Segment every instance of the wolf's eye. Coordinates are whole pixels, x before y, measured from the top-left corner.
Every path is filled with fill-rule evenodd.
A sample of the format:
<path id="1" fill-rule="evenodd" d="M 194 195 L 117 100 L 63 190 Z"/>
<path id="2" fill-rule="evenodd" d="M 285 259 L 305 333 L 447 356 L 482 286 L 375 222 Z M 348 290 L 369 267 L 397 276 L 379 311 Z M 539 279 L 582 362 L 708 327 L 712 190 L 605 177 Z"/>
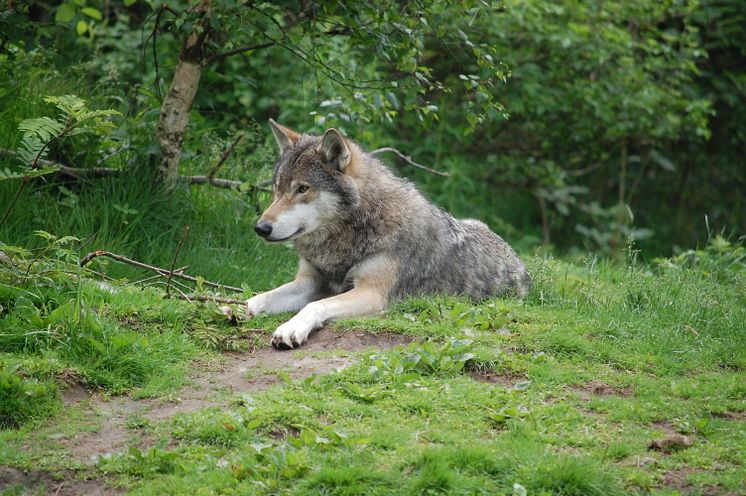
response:
<path id="1" fill-rule="evenodd" d="M 300 185 L 297 189 L 297 193 L 300 194 L 302 194 L 308 191 L 309 187 L 306 185 Z"/>

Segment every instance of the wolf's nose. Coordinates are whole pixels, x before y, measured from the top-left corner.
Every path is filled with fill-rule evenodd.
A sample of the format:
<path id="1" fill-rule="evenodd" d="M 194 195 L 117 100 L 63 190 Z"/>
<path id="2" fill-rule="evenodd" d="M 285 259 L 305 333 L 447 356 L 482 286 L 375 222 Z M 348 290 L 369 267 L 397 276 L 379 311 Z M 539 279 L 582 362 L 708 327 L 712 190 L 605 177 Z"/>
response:
<path id="1" fill-rule="evenodd" d="M 257 234 L 265 238 L 267 238 L 271 234 L 272 230 L 272 225 L 265 221 L 260 221 L 254 228 Z"/>

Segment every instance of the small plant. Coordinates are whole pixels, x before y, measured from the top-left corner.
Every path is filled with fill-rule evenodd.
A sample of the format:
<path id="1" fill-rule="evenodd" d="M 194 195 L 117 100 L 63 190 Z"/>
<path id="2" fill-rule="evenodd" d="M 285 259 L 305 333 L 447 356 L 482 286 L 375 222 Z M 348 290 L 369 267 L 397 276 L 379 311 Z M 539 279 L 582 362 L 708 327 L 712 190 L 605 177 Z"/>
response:
<path id="1" fill-rule="evenodd" d="M 118 473 L 123 473 L 140 478 L 148 478 L 153 477 L 159 474 L 166 474 L 173 473 L 177 467 L 177 453 L 165 451 L 162 444 L 161 444 L 142 450 L 136 447 L 131 447 L 127 453 L 110 457 L 103 457 L 99 459 L 99 466 L 106 471 Z"/>
<path id="2" fill-rule="evenodd" d="M 222 411 L 208 410 L 189 416 L 179 417 L 175 420 L 174 437 L 184 440 L 197 442 L 202 444 L 225 447 L 236 446 L 239 442 L 246 441 L 252 435 L 246 427 L 244 418 L 238 413 L 234 411 Z"/>
<path id="3" fill-rule="evenodd" d="M 503 324 L 508 311 L 505 306 L 499 303 L 492 302 L 477 306 L 468 301 L 458 300 L 450 300 L 444 301 L 440 299 L 425 299 L 420 302 L 422 307 L 416 315 L 410 314 L 410 320 L 420 322 L 424 324 L 431 324 L 435 322 L 446 322 L 459 329 L 468 328 L 479 330 L 497 329 Z"/>
<path id="4" fill-rule="evenodd" d="M 250 446 L 255 450 L 256 454 L 247 455 L 230 466 L 233 476 L 238 480 L 244 480 L 251 479 L 254 484 L 268 492 L 273 493 L 286 485 L 286 480 L 300 477 L 310 469 L 307 452 L 291 448 L 287 445 L 276 447 L 270 444 L 259 444 L 255 443 Z"/>
<path id="5" fill-rule="evenodd" d="M 345 432 L 326 427 L 317 430 L 306 428 L 301 430 L 297 437 L 291 435 L 286 439 L 289 445 L 299 449 L 306 447 L 317 449 L 329 449 L 350 446 L 358 442 L 350 438 Z"/>
<path id="6" fill-rule="evenodd" d="M 440 344 L 434 341 L 428 341 L 420 345 L 415 344 L 410 346 L 409 350 L 405 354 L 393 353 L 382 355 L 372 355 L 369 359 L 373 362 L 369 367 L 369 372 L 375 377 L 385 377 L 394 384 L 402 384 L 414 381 L 419 375 L 451 376 L 460 373 L 466 365 L 477 357 L 472 351 L 472 340 L 451 338 L 444 343 Z M 370 401 L 381 394 L 375 391 L 362 391 L 352 390 L 353 396 L 367 397 L 364 401 Z"/>
<path id="7" fill-rule="evenodd" d="M 37 380 L 23 377 L 19 372 L 19 364 L 13 364 L 0 370 L 0 429 L 11 428 L 16 428 L 31 420 L 48 415 L 56 401 L 57 390 L 53 382 L 41 382 Z"/>
<path id="8" fill-rule="evenodd" d="M 454 375 L 460 372 L 468 362 L 476 357 L 475 353 L 471 353 L 472 347 L 472 340 L 451 338 L 441 345 L 431 341 L 424 342 L 421 347 L 415 348 L 409 357 L 413 365 L 411 369 L 424 375 L 440 375 L 445 376 Z"/>

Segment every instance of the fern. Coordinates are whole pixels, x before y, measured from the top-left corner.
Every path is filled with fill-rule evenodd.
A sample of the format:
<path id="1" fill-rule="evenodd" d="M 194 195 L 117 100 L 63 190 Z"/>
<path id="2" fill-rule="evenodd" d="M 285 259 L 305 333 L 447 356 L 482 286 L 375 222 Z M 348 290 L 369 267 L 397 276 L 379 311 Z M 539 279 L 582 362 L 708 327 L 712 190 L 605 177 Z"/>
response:
<path id="1" fill-rule="evenodd" d="M 40 167 L 38 162 L 46 157 L 50 143 L 63 137 L 90 133 L 97 134 L 106 134 L 114 128 L 114 124 L 105 118 L 121 114 L 113 109 L 99 110 L 92 110 L 88 108 L 85 100 L 75 95 L 46 96 L 43 101 L 54 105 L 61 113 L 57 119 L 46 116 L 26 119 L 19 124 L 18 129 L 22 134 L 22 138 L 15 152 L 15 156 L 23 163 L 25 169 L 18 173 L 13 173 L 7 170 L 0 172 L 0 180 L 22 178 L 26 179 L 54 172 L 58 169 L 51 166 Z"/>
<path id="2" fill-rule="evenodd" d="M 65 127 L 64 122 L 59 122 L 54 120 L 49 117 L 40 117 L 36 118 L 26 119 L 19 124 L 18 129 L 26 136 L 36 136 L 42 141 L 46 143 L 62 133 Z"/>
<path id="3" fill-rule="evenodd" d="M 41 139 L 35 134 L 29 133 L 24 136 L 16 151 L 16 155 L 26 166 L 30 166 L 39 158 L 43 158 L 46 154 L 46 142 Z"/>

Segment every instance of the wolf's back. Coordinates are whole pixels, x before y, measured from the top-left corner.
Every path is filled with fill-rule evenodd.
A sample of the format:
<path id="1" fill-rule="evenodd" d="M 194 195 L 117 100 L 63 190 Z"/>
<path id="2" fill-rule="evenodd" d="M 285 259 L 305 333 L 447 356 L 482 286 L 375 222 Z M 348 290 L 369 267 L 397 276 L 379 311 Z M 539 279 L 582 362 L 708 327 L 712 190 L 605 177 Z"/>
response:
<path id="1" fill-rule="evenodd" d="M 472 219 L 455 220 L 463 230 L 465 241 L 459 250 L 461 262 L 466 269 L 463 273 L 471 282 L 472 290 L 469 295 L 479 298 L 495 295 L 511 294 L 521 297 L 526 296 L 531 286 L 531 279 L 523 263 L 513 249 L 498 235 L 490 230 L 483 222 Z"/>
<path id="2" fill-rule="evenodd" d="M 400 280 L 395 290 L 395 297 L 432 293 L 455 295 L 464 294 L 477 299 L 508 294 L 524 297 L 531 287 L 531 280 L 525 267 L 513 249 L 499 236 L 490 230 L 484 223 L 472 219 L 458 220 L 434 206 L 429 205 L 427 218 L 421 217 L 414 222 L 414 228 L 408 231 L 398 250 L 402 261 Z"/>

